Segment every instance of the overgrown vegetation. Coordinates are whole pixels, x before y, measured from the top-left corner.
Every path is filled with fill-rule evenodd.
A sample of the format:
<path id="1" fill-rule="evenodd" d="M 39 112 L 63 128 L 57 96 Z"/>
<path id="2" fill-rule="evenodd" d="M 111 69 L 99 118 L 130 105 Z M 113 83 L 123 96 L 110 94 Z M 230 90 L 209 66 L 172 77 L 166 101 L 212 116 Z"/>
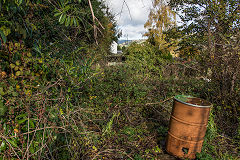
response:
<path id="1" fill-rule="evenodd" d="M 81 159 L 87 152 L 88 148 L 81 149 L 86 140 L 80 137 L 74 130 L 80 130 L 85 133 L 79 121 L 75 122 L 73 117 L 77 115 L 77 111 L 80 111 L 80 106 L 84 105 L 81 100 L 81 91 L 84 83 L 90 79 L 93 74 L 91 66 L 94 61 L 107 54 L 109 46 L 112 40 L 116 38 L 115 23 L 112 16 L 103 2 L 95 0 L 89 1 L 74 0 L 38 1 L 6 1 L 0 0 L 1 19 L 0 26 L 1 39 L 0 48 L 0 115 L 1 120 L 0 129 L 0 147 L 1 159 L 50 159 L 67 159 L 74 158 Z M 94 44 L 98 43 L 99 47 Z M 94 13 L 90 11 L 93 9 Z"/>
<path id="2" fill-rule="evenodd" d="M 240 97 L 239 82 L 239 30 L 238 26 L 239 20 L 236 16 L 239 9 L 233 1 L 227 1 L 228 7 L 216 0 L 217 7 L 206 2 L 192 1 L 170 2 L 170 6 L 164 7 L 169 10 L 179 7 L 188 16 L 192 16 L 195 8 L 190 5 L 201 5 L 207 7 L 205 12 L 201 12 L 206 19 L 194 21 L 200 25 L 185 25 L 179 28 L 173 27 L 166 27 L 162 29 L 161 38 L 154 43 L 154 31 L 147 42 L 140 44 L 133 43 L 125 50 L 126 62 L 121 65 L 109 67 L 104 65 L 103 56 L 107 54 L 111 42 L 118 37 L 113 17 L 103 2 L 96 0 L 84 0 L 8 1 L 0 0 L 0 9 L 1 13 L 0 24 L 0 150 L 0 159 L 133 159 L 137 160 L 146 159 L 175 159 L 165 153 L 165 143 L 172 104 L 172 97 L 179 94 L 191 95 L 209 100 L 214 106 L 212 110 L 202 152 L 197 155 L 197 159 L 239 159 L 240 144 L 239 107 Z M 220 27 L 229 17 L 233 18 L 224 29 Z M 181 58 L 173 58 L 172 53 L 179 54 Z M 159 17 L 167 16 L 163 9 Z M 198 26 L 202 27 L 201 32 L 195 32 Z M 189 8 L 182 7 L 183 3 L 188 3 Z M 208 21 L 213 17 L 217 19 L 214 21 Z M 160 1 L 156 1 L 156 5 L 160 5 Z M 178 43 L 170 43 L 171 39 Z M 183 21 L 188 23 L 189 18 Z M 207 44 L 211 44 L 208 49 Z"/>

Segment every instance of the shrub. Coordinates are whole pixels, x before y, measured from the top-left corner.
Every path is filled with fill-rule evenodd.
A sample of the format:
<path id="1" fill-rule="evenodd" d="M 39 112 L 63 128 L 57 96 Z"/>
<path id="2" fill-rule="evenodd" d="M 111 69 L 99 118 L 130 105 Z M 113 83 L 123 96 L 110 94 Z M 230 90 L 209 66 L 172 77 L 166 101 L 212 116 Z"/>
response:
<path id="1" fill-rule="evenodd" d="M 134 71 L 135 69 L 136 73 L 138 73 L 142 74 L 145 76 L 150 76 L 153 74 L 159 75 L 161 78 L 161 68 L 163 64 L 164 64 L 166 60 L 172 60 L 172 57 L 170 53 L 166 53 L 159 50 L 148 42 L 145 42 L 141 44 L 133 43 L 127 48 L 126 55 L 126 59 L 127 59 L 126 63 L 130 65 Z"/>

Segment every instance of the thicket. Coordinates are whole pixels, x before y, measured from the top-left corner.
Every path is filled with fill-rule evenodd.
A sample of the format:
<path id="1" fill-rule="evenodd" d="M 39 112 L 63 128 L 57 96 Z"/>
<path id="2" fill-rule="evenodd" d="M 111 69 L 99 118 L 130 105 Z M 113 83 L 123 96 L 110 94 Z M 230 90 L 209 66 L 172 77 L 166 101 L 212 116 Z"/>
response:
<path id="1" fill-rule="evenodd" d="M 151 133 L 152 136 L 155 135 L 162 154 L 164 153 L 164 138 L 166 138 L 171 111 L 173 95 L 190 95 L 206 99 L 213 103 L 203 147 L 201 153 L 197 154 L 197 159 L 239 159 L 239 135 L 240 135 L 238 123 L 238 119 L 234 119 L 237 121 L 228 121 L 235 116 L 232 116 L 225 119 L 224 123 L 233 123 L 228 126 L 223 127 L 223 118 L 228 114 L 232 114 L 229 110 L 223 109 L 225 105 L 212 100 L 217 91 L 217 87 L 215 85 L 205 74 L 202 70 L 204 68 L 198 60 L 197 58 L 189 60 L 189 58 L 172 58 L 169 51 L 168 57 L 164 54 L 166 50 L 161 52 L 158 47 L 148 42 L 141 44 L 132 44 L 127 48 L 126 57 L 126 64 L 131 72 L 134 72 L 134 77 L 140 80 L 141 85 L 145 87 L 146 96 L 142 102 L 146 103 L 140 103 L 138 107 L 140 110 L 141 116 L 137 116 L 143 121 L 147 123 L 148 129 Z M 231 102 L 238 103 L 238 96 L 233 98 Z M 145 158 L 150 155 L 141 153 L 140 155 Z M 165 156 L 162 157 L 157 154 L 156 157 L 164 160 Z M 222 113 L 221 117 L 219 117 L 219 112 L 223 112 L 223 111 L 228 113 Z M 140 83 L 135 80 L 136 85 Z M 230 107 L 239 107 L 234 105 Z"/>
<path id="2" fill-rule="evenodd" d="M 206 99 L 213 103 L 212 111 L 214 116 L 212 123 L 216 123 L 214 139 L 220 135 L 229 138 L 239 145 L 240 111 L 239 105 L 240 99 L 240 70 L 239 29 L 239 1 L 231 0 L 215 0 L 211 1 L 185 0 L 171 0 L 168 2 L 164 0 L 155 0 L 152 11 L 149 16 L 149 19 L 145 25 L 148 31 L 145 35 L 148 36 L 148 42 L 161 50 L 162 48 L 166 51 L 177 57 L 172 64 L 168 64 L 163 67 L 163 73 L 170 72 L 164 77 L 167 78 L 172 75 L 174 80 L 179 80 L 184 79 L 190 76 L 193 81 L 197 79 L 204 79 L 206 82 L 198 86 L 202 88 L 197 90 L 199 97 Z M 174 25 L 174 20 L 177 20 L 172 16 L 176 14 L 181 21 L 181 26 Z M 196 93 L 195 90 L 192 94 Z"/>
<path id="3" fill-rule="evenodd" d="M 239 159 L 239 143 L 240 133 L 238 125 L 239 113 L 239 43 L 238 12 L 239 8 L 234 1 L 227 1 L 228 6 L 217 2 L 216 6 L 200 1 L 170 1 L 172 9 L 182 9 L 186 15 L 185 25 L 178 28 L 169 28 L 162 33 L 164 39 L 153 44 L 153 40 L 142 44 L 132 44 L 126 50 L 126 63 L 120 66 L 106 67 L 95 65 L 106 54 L 112 40 L 116 38 L 115 24 L 112 16 L 103 2 L 96 0 L 35 0 L 30 1 L 12 0 L 8 1 L 0 0 L 1 15 L 0 20 L 0 124 L 0 159 L 115 159 L 168 159 L 164 153 L 164 144 L 167 133 L 172 103 L 172 97 L 179 94 L 188 94 L 206 99 L 214 104 L 210 119 L 202 153 L 198 155 L 198 159 Z M 205 10 L 197 10 L 196 5 L 206 6 Z M 172 58 L 173 51 L 179 54 L 181 58 Z M 230 15 L 233 19 L 232 23 L 228 21 Z M 189 21 L 198 23 L 187 25 Z M 164 43 L 164 49 L 158 46 Z M 186 2 L 189 8 L 184 8 Z M 222 36 L 222 30 L 226 31 Z M 222 28 L 223 24 L 228 27 Z M 191 13 L 202 13 L 197 15 Z M 212 16 L 217 19 L 212 20 Z"/>
<path id="4" fill-rule="evenodd" d="M 240 114 L 239 110 L 240 94 L 239 90 L 240 86 L 240 61 L 239 20 L 239 1 L 231 0 L 203 1 L 178 1 L 172 0 L 169 4 L 179 15 L 184 24 L 180 27 L 176 29 L 181 38 L 180 47 L 179 51 L 180 51 L 183 57 L 190 55 L 191 59 L 199 63 L 202 68 L 203 76 L 204 76 L 211 80 L 206 88 L 208 91 L 204 97 L 209 99 L 213 103 L 215 104 L 214 110 L 216 115 L 216 120 L 220 129 L 228 135 L 232 137 L 237 136 L 237 129 L 239 125 L 239 118 Z M 189 48 L 192 48 L 190 54 L 185 51 L 189 52 Z"/>
<path id="5" fill-rule="evenodd" d="M 0 3 L 0 105 L 0 159 L 68 159 L 73 158 L 80 159 L 87 155 L 89 148 L 88 139 L 80 134 L 86 135 L 83 115 L 86 104 L 82 103 L 82 91 L 85 82 L 89 80 L 93 73 L 91 66 L 96 60 L 108 53 L 109 47 L 113 39 L 116 39 L 115 23 L 112 16 L 105 5 L 102 1 L 94 0 L 89 1 L 85 0 L 21 0 L 1 0 Z"/>
<path id="6" fill-rule="evenodd" d="M 154 0 L 155 5 L 149 16 L 149 20 L 144 26 L 149 30 L 146 34 L 148 37 L 148 42 L 162 50 L 162 48 L 173 55 L 181 58 L 190 62 L 195 63 L 192 67 L 202 72 L 200 76 L 209 81 L 208 85 L 206 87 L 207 92 L 201 97 L 208 99 L 217 106 L 214 109 L 219 128 L 224 132 L 232 137 L 236 136 L 239 123 L 239 111 L 240 94 L 239 89 L 240 71 L 239 28 L 239 2 L 234 0 L 227 0 L 201 1 L 195 0 L 191 1 L 185 0 L 172 0 L 168 2 L 164 0 Z M 172 15 L 177 15 L 182 24 L 179 26 L 174 25 L 174 20 L 177 20 Z M 161 33 L 155 32 L 156 28 Z"/>

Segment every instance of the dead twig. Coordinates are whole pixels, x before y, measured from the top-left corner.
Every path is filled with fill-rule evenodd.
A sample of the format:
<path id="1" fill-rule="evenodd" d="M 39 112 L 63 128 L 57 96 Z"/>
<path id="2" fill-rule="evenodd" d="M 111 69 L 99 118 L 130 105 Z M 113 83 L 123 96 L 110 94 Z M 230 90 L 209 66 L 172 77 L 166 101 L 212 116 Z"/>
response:
<path id="1" fill-rule="evenodd" d="M 123 11 L 123 8 L 124 4 L 125 4 L 128 10 L 130 18 L 132 21 L 132 17 L 131 14 L 130 9 L 126 1 L 127 0 L 124 0 L 122 4 L 122 8 L 121 8 L 119 20 L 121 17 L 121 15 Z"/>
<path id="2" fill-rule="evenodd" d="M 174 96 L 171 97 L 166 99 L 162 101 L 153 103 L 147 103 L 144 105 L 151 105 L 160 104 L 170 100 L 174 98 Z"/>
<path id="3" fill-rule="evenodd" d="M 24 135 L 29 134 L 34 132 L 46 129 L 61 129 L 65 130 L 67 129 L 63 127 L 59 127 L 53 126 L 51 127 L 39 128 L 32 131 L 26 132 L 21 135 Z M 65 125 L 65 127 L 66 127 L 66 126 Z"/>
<path id="4" fill-rule="evenodd" d="M 7 139 L 5 136 L 1 135 L 0 136 L 0 137 L 4 139 L 9 145 L 11 149 L 12 149 L 14 153 L 17 157 L 19 160 L 20 158 L 16 152 L 15 151 L 11 144 Z"/>
<path id="5" fill-rule="evenodd" d="M 27 151 L 26 149 L 27 155 L 27 160 L 28 160 L 29 156 L 29 152 L 28 148 L 30 147 L 29 144 L 29 138 L 30 140 L 29 136 L 29 132 L 27 135 Z M 28 133 L 29 131 L 29 113 L 28 115 Z M 26 154 L 25 152 L 24 156 Z"/>
<path id="6" fill-rule="evenodd" d="M 94 35 L 95 40 L 97 45 L 98 45 L 97 36 L 97 27 L 95 22 L 96 18 L 94 14 L 93 8 L 92 7 L 91 0 L 88 0 L 89 6 L 91 11 L 93 23 Z"/>

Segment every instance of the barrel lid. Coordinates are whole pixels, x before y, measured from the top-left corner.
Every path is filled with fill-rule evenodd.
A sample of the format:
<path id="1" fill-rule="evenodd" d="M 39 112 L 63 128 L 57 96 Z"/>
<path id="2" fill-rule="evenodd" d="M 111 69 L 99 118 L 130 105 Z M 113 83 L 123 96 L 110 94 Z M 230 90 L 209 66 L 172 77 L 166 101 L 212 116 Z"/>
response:
<path id="1" fill-rule="evenodd" d="M 182 103 L 190 106 L 199 107 L 203 107 L 207 108 L 212 106 L 212 104 L 206 100 L 199 98 L 194 97 L 189 95 L 178 95 L 174 97 L 175 100 Z"/>

